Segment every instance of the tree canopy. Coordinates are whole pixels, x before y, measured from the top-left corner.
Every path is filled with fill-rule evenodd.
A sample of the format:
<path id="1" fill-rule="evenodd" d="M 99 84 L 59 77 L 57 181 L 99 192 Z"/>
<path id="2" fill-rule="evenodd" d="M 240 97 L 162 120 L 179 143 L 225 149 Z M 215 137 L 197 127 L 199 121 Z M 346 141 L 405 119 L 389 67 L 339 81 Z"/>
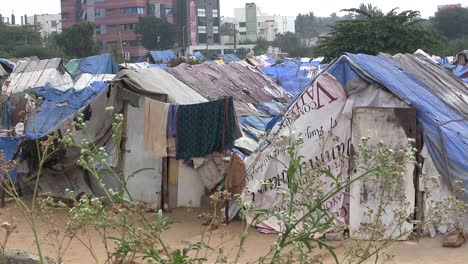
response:
<path id="1" fill-rule="evenodd" d="M 16 27 L 18 26 L 9 26 L 5 24 L 1 23 L 0 26 L 0 53 L 12 53 L 15 48 L 19 46 L 28 45 L 41 45 L 41 37 L 39 32 L 34 31 L 31 27 L 22 26 Z"/>
<path id="2" fill-rule="evenodd" d="M 331 32 L 326 36 L 320 39 L 318 45 L 315 51 L 315 56 L 323 56 L 329 59 L 335 58 L 344 52 L 363 53 L 375 55 L 381 52 L 393 54 L 400 53 L 412 53 L 420 48 L 429 52 L 439 51 L 441 44 L 441 36 L 436 32 L 418 25 L 421 21 L 419 12 L 410 10 L 399 13 L 394 9 L 386 14 L 375 12 L 370 13 L 359 9 L 347 9 L 346 11 L 350 12 L 355 15 L 362 15 L 365 19 L 357 19 L 338 21 L 332 28 Z"/>
<path id="3" fill-rule="evenodd" d="M 65 54 L 79 58 L 95 55 L 99 52 L 99 47 L 96 42 L 94 37 L 95 27 L 93 23 L 86 22 L 82 23 L 76 24 L 70 28 L 65 30 L 60 34 L 56 36 L 56 42 L 58 47 L 62 49 Z"/>
<path id="4" fill-rule="evenodd" d="M 436 29 L 443 35 L 448 38 L 451 39 L 459 38 L 463 36 L 468 36 L 468 8 L 451 8 L 449 9 L 441 10 L 436 13 L 434 17 L 431 18 L 431 21 Z"/>
<path id="5" fill-rule="evenodd" d="M 149 50 L 162 50 L 169 49 L 173 47 L 176 41 L 176 27 L 166 21 L 161 19 L 154 16 L 147 16 L 143 17 L 139 17 L 139 21 L 136 25 L 135 32 L 140 39 L 144 47 Z"/>

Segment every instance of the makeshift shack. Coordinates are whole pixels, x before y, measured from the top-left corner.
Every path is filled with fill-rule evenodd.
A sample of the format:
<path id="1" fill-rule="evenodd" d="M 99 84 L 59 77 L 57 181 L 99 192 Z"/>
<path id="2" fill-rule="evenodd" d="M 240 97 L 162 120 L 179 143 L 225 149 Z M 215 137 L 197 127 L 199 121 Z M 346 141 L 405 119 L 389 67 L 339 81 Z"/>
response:
<path id="1" fill-rule="evenodd" d="M 316 161 L 320 161 L 331 168 L 331 172 L 345 180 L 350 177 L 348 161 L 337 158 L 341 155 L 351 156 L 352 146 L 356 146 L 362 137 L 370 136 L 370 148 L 381 140 L 393 149 L 399 149 L 408 143 L 408 138 L 415 138 L 418 157 L 424 156 L 423 171 L 443 176 L 443 186 L 434 190 L 439 199 L 455 194 L 454 183 L 460 179 L 463 183 L 465 192 L 458 197 L 468 201 L 468 151 L 468 121 L 466 111 L 468 107 L 466 100 L 467 92 L 462 83 L 439 66 L 423 57 L 411 55 L 399 55 L 392 58 L 383 55 L 375 56 L 359 54 L 346 54 L 337 59 L 306 88 L 289 106 L 286 114 L 274 124 L 267 140 L 256 154 L 250 156 L 244 162 L 246 169 L 245 181 L 250 193 L 243 200 L 258 209 L 273 208 L 283 205 L 276 189 L 283 184 L 275 179 L 284 176 L 285 168 L 278 160 L 287 164 L 289 158 L 280 146 L 267 142 L 274 142 L 282 136 L 300 137 L 305 141 L 298 153 L 304 156 L 304 164 L 313 165 Z M 377 207 L 378 187 L 363 180 L 352 184 L 350 192 L 351 196 L 342 193 L 333 198 L 333 202 L 326 208 L 340 221 L 349 223 L 351 233 L 351 237 L 355 237 L 355 231 L 365 223 L 364 210 Z M 423 209 L 430 210 L 424 204 L 424 190 L 420 185 L 421 172 L 418 167 L 406 165 L 403 188 L 409 207 L 405 213 L 418 219 Z M 257 228 L 264 232 L 279 231 L 280 227 L 275 219 L 267 219 Z M 393 223 L 393 209 L 403 209 L 403 204 L 394 203 L 391 208 L 387 208 L 383 223 L 390 227 Z M 386 234 L 395 237 L 412 227 L 408 221 L 396 234 Z M 449 226 L 453 228 L 453 223 L 444 223 L 444 228 L 434 227 L 432 231 L 445 232 Z M 325 192 L 331 188 L 331 183 L 324 178 L 327 183 L 323 188 Z M 267 187 L 261 182 L 272 182 L 274 187 Z"/>

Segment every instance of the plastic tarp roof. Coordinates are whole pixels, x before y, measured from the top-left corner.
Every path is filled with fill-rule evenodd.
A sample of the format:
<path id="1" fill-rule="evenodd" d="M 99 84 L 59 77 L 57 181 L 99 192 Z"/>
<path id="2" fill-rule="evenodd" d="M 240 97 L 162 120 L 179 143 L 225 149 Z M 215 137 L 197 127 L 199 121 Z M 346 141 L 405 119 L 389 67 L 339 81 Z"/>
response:
<path id="1" fill-rule="evenodd" d="M 453 184 L 455 180 L 462 180 L 465 190 L 461 198 L 468 200 L 468 121 L 467 116 L 455 111 L 445 100 L 446 96 L 442 96 L 430 88 L 401 66 L 385 56 L 374 56 L 359 54 L 346 54 L 338 59 L 327 71 L 333 75 L 346 87 L 348 82 L 360 77 L 370 82 L 377 82 L 388 89 L 401 99 L 411 104 L 417 111 L 418 120 L 422 131 L 424 142 L 440 174 Z"/>
<path id="2" fill-rule="evenodd" d="M 148 96 L 157 95 L 168 95 L 168 103 L 187 104 L 191 104 L 205 102 L 209 101 L 192 89 L 165 71 L 158 68 L 149 68 L 151 69 L 131 70 L 124 70 L 120 71 L 112 82 L 121 87 L 142 95 Z"/>
<path id="3" fill-rule="evenodd" d="M 311 84 L 313 77 L 310 73 L 317 70 L 320 62 L 304 62 L 296 61 L 291 59 L 287 59 L 280 64 L 276 64 L 262 68 L 263 72 L 271 77 L 279 83 L 283 88 L 294 96 L 298 94 Z"/>
<path id="4" fill-rule="evenodd" d="M 152 59 L 152 63 L 161 64 L 161 63 L 164 64 L 168 63 L 171 60 L 177 58 L 177 56 L 175 52 L 171 50 L 167 50 L 163 51 L 149 51 L 149 54 L 148 54 L 151 58 Z"/>
<path id="5" fill-rule="evenodd" d="M 107 83 L 101 82 L 95 82 L 90 86 L 78 91 L 76 89 L 72 88 L 62 91 L 56 89 L 48 85 L 41 87 L 35 89 L 36 96 L 44 98 L 43 104 L 38 108 L 38 112 L 27 121 L 26 128 L 26 135 L 28 139 L 33 139 L 40 138 L 53 132 L 58 129 L 62 122 L 72 122 L 74 117 L 98 95 L 109 86 Z"/>
<path id="6" fill-rule="evenodd" d="M 116 74 L 118 71 L 118 67 L 111 54 L 106 53 L 101 55 L 92 56 L 84 58 L 77 59 L 79 66 L 79 73 L 102 74 Z"/>
<path id="7" fill-rule="evenodd" d="M 9 94 L 22 92 L 27 89 L 44 86 L 48 83 L 53 87 L 63 90 L 73 86 L 73 80 L 70 74 L 63 69 L 62 59 L 56 58 L 55 59 L 41 60 L 40 61 L 32 60 L 22 61 L 18 63 L 6 82 L 3 85 L 2 92 Z"/>
<path id="8" fill-rule="evenodd" d="M 224 63 L 229 64 L 229 63 L 241 61 L 240 57 L 239 59 L 235 54 L 225 54 L 223 57 L 223 59 Z"/>
<path id="9" fill-rule="evenodd" d="M 226 65 L 220 65 L 203 63 L 199 65 L 194 65 L 182 64 L 176 67 L 167 69 L 167 71 L 178 79 L 186 84 L 203 96 L 211 100 L 226 96 L 233 96 L 236 101 L 248 103 L 268 102 L 277 101 L 284 103 L 288 103 L 291 98 L 287 92 L 273 82 L 267 77 L 257 70 L 245 66 L 238 63 L 234 63 Z"/>

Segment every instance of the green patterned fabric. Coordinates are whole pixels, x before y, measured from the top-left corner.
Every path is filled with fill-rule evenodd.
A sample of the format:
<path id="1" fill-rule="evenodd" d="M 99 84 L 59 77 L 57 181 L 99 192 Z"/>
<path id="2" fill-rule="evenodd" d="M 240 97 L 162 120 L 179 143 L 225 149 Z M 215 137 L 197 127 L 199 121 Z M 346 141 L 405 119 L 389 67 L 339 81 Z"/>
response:
<path id="1" fill-rule="evenodd" d="M 232 146 L 235 140 L 240 137 L 240 132 L 237 123 L 232 96 L 231 97 L 211 102 L 191 105 L 180 105 L 178 110 L 177 127 L 177 135 L 176 158 L 183 159 L 198 157 L 202 157 L 217 151 L 221 151 Z"/>

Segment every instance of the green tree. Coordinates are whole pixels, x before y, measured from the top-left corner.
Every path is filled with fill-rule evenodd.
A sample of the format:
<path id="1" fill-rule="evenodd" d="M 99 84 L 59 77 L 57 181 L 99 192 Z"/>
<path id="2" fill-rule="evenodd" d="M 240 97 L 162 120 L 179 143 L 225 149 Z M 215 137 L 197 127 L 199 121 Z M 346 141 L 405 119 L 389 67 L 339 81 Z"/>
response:
<path id="1" fill-rule="evenodd" d="M 450 39 L 459 38 L 463 36 L 468 36 L 468 8 L 452 8 L 438 11 L 435 16 L 431 18 L 431 21 L 435 27 L 441 34 Z"/>
<path id="2" fill-rule="evenodd" d="M 219 32 L 221 36 L 233 36 L 234 34 L 235 26 L 234 24 L 229 22 L 226 22 L 220 25 Z"/>
<path id="3" fill-rule="evenodd" d="M 367 4 L 361 3 L 359 6 L 359 10 L 364 11 L 362 12 L 374 15 L 383 15 L 383 13 L 380 9 L 375 6 L 374 6 L 371 4 Z M 360 13 L 358 13 L 353 17 L 356 19 L 365 19 L 368 18 L 364 15 Z"/>
<path id="4" fill-rule="evenodd" d="M 375 13 L 371 14 L 359 9 L 349 9 L 343 11 L 348 11 L 355 15 L 360 14 L 367 18 L 356 20 L 358 19 L 338 21 L 332 28 L 332 31 L 326 36 L 320 39 L 314 53 L 318 56 L 323 56 L 329 59 L 335 58 L 343 52 L 363 53 L 375 55 L 381 52 L 393 54 L 398 53 L 412 53 L 420 48 L 429 52 L 439 51 L 441 46 L 441 38 L 439 34 L 432 30 L 424 28 L 418 23 L 422 21 L 420 18 L 419 12 L 410 10 L 397 13 L 395 8 L 386 14 Z"/>
<path id="5" fill-rule="evenodd" d="M 295 24 L 296 32 L 301 38 L 310 38 L 315 37 L 319 35 L 319 22 L 317 18 L 312 11 L 307 14 L 299 14 L 296 18 Z"/>
<path id="6" fill-rule="evenodd" d="M 39 32 L 34 31 L 31 27 L 21 26 L 22 27 L 13 26 L 9 26 L 5 24 L 0 24 L 0 52 L 5 53 L 11 53 L 16 47 L 24 45 L 41 45 L 41 38 Z"/>
<path id="7" fill-rule="evenodd" d="M 40 59 L 46 59 L 57 58 L 62 57 L 62 54 L 58 51 L 49 47 L 45 47 L 40 45 L 24 45 L 16 47 L 12 52 L 10 56 L 19 58 L 36 56 Z"/>
<path id="8" fill-rule="evenodd" d="M 86 22 L 73 25 L 72 27 L 63 31 L 63 33 L 56 36 L 56 42 L 58 46 L 65 54 L 79 58 L 95 55 L 99 52 L 100 49 L 95 40 L 95 25 L 92 23 Z"/>
<path id="9" fill-rule="evenodd" d="M 268 48 L 270 45 L 268 41 L 262 38 L 261 38 L 259 39 L 258 39 L 255 46 L 253 50 L 254 50 L 255 55 L 259 55 L 267 53 L 268 49 Z"/>
<path id="10" fill-rule="evenodd" d="M 148 16 L 144 17 L 139 17 L 139 21 L 136 25 L 135 32 L 141 40 L 144 47 L 149 50 L 163 50 L 172 48 L 176 42 L 176 27 L 168 22 L 154 16 Z"/>

